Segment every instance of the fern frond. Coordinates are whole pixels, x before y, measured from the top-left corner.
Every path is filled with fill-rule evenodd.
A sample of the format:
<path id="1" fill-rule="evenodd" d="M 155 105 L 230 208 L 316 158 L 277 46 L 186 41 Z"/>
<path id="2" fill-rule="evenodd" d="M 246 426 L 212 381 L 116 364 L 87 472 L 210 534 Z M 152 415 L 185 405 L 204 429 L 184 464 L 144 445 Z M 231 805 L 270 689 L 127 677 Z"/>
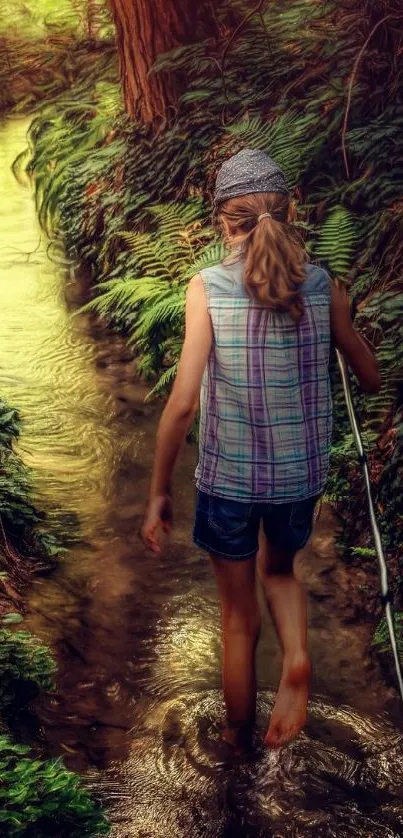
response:
<path id="1" fill-rule="evenodd" d="M 185 291 L 179 291 L 176 293 L 172 293 L 164 298 L 159 300 L 154 300 L 151 305 L 148 303 L 144 311 L 143 307 L 136 322 L 136 326 L 130 338 L 131 343 L 147 339 L 151 331 L 159 327 L 165 330 L 179 325 L 183 320 L 185 300 Z"/>
<path id="2" fill-rule="evenodd" d="M 160 375 L 157 382 L 151 390 L 146 397 L 146 401 L 151 399 L 158 395 L 165 393 L 172 383 L 176 376 L 178 367 L 178 361 L 174 363 L 166 370 Z"/>
<path id="3" fill-rule="evenodd" d="M 184 280 L 190 279 L 204 269 L 206 269 L 222 262 L 227 254 L 227 250 L 222 242 L 217 241 L 217 242 L 208 245 L 200 250 L 196 258 L 188 269 L 184 275 Z"/>
<path id="4" fill-rule="evenodd" d="M 354 250 L 358 237 L 357 229 L 352 214 L 342 206 L 337 206 L 332 209 L 327 218 L 320 228 L 318 237 L 314 245 L 314 255 L 325 261 L 332 274 L 338 277 L 344 277 L 351 268 Z"/>
<path id="5" fill-rule="evenodd" d="M 391 647 L 387 623 L 384 617 L 380 622 L 376 630 L 373 640 L 373 645 L 382 653 L 391 653 Z M 395 615 L 395 627 L 397 638 L 397 645 L 400 658 L 403 665 L 403 612 L 397 612 Z"/>
<path id="6" fill-rule="evenodd" d="M 244 120 L 231 126 L 227 130 L 229 134 L 235 136 L 250 147 L 266 151 L 283 168 L 290 186 L 295 186 L 304 171 L 306 160 L 311 152 L 311 147 L 314 143 L 319 144 L 321 138 L 319 131 L 310 141 L 310 134 L 312 134 L 312 119 L 308 116 L 302 116 L 296 112 L 290 111 L 270 122 L 263 122 L 260 117 Z"/>

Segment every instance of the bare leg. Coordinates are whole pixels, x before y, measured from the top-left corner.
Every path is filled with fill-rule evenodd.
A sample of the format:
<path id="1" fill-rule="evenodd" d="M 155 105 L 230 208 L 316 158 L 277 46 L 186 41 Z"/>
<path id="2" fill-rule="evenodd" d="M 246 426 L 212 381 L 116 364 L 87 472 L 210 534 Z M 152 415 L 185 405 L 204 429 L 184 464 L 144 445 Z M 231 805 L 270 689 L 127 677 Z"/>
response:
<path id="1" fill-rule="evenodd" d="M 304 588 L 294 576 L 293 571 L 294 554 L 274 548 L 262 535 L 258 557 L 259 576 L 263 586 L 267 602 L 283 652 L 283 669 L 279 688 L 268 731 L 265 740 L 266 744 L 272 747 L 279 747 L 294 738 L 305 724 L 307 710 L 310 664 L 307 649 L 307 600 Z"/>
<path id="2" fill-rule="evenodd" d="M 223 736 L 229 744 L 240 745 L 245 741 L 245 736 L 251 729 L 255 720 L 256 708 L 256 692 L 255 652 L 260 631 L 260 614 L 256 591 L 255 558 L 236 562 L 212 556 L 221 603 L 223 643 L 223 688 L 227 717 L 227 726 Z"/>

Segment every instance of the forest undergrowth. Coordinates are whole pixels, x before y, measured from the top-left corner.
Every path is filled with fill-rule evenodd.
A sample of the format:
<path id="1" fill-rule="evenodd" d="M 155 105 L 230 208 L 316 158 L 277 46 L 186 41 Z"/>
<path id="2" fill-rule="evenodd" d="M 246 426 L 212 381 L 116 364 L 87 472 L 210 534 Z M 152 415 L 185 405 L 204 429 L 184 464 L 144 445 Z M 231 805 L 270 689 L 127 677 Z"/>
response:
<path id="1" fill-rule="evenodd" d="M 20 741 L 19 720 L 28 714 L 31 702 L 40 692 L 55 690 L 56 664 L 49 648 L 24 628 L 24 593 L 35 574 L 49 572 L 63 552 L 60 534 L 51 527 L 44 514 L 38 511 L 33 502 L 32 475 L 22 461 L 15 447 L 20 434 L 21 424 L 18 412 L 0 400 L 0 728 L 0 834 L 8 838 L 35 838 L 53 835 L 77 838 L 107 834 L 110 829 L 103 814 L 84 789 L 79 778 L 65 768 L 61 760 L 47 759 L 37 745 L 31 747 Z"/>
<path id="2" fill-rule="evenodd" d="M 0 0 L 0 115 L 11 112 L 25 114 L 34 112 L 44 101 L 48 104 L 57 102 L 60 96 L 65 95 L 67 100 L 77 83 L 91 91 L 99 77 L 116 80 L 118 75 L 116 50 L 113 38 L 113 29 L 107 4 L 92 1 L 92 18 L 85 20 L 82 3 L 71 4 L 66 0 L 59 0 L 57 6 L 50 0 L 44 0 L 39 4 L 29 4 L 16 0 L 11 7 L 8 0 Z"/>
<path id="3" fill-rule="evenodd" d="M 380 395 L 364 397 L 352 383 L 368 449 L 375 503 L 390 568 L 395 607 L 403 610 L 403 587 L 401 570 L 403 489 L 401 467 L 403 452 L 403 296 L 401 279 L 403 267 L 403 169 L 400 138 L 403 126 L 402 76 L 400 64 L 403 11 L 398 0 L 361 0 L 351 3 L 293 1 L 260 6 L 253 15 L 248 4 L 237 3 L 245 24 L 228 35 L 226 3 L 217 8 L 218 36 L 174 51 L 160 58 L 154 72 L 178 72 L 188 80 L 171 123 L 158 131 L 132 123 L 123 111 L 119 86 L 108 78 L 77 88 L 67 101 L 43 108 L 31 124 L 29 159 L 25 153 L 15 164 L 16 175 L 25 166 L 34 179 L 39 219 L 57 247 L 66 248 L 69 257 L 93 274 L 94 296 L 89 307 L 125 335 L 137 354 L 139 372 L 150 381 L 153 395 L 166 395 L 174 375 L 183 333 L 183 316 L 186 285 L 193 273 L 221 259 L 222 247 L 209 215 L 213 175 L 221 161 L 244 145 L 266 150 L 283 166 L 298 203 L 298 223 L 304 228 L 310 257 L 349 287 L 354 298 L 357 326 L 375 347 L 384 381 Z M 335 504 L 344 523 L 344 558 L 352 566 L 376 563 L 370 535 L 365 494 L 338 377 L 334 373 L 335 434 L 327 497 Z M 382 616 L 379 592 L 370 586 L 357 595 L 360 614 Z M 387 632 L 382 621 L 374 639 L 380 650 L 388 655 Z"/>

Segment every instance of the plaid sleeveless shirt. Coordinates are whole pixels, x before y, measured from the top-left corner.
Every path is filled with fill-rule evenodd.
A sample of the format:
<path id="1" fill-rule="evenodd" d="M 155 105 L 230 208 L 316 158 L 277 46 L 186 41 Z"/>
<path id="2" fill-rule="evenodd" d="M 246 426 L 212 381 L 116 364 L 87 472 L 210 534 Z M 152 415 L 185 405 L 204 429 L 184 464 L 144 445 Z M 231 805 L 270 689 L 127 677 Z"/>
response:
<path id="1" fill-rule="evenodd" d="M 250 502 L 283 503 L 300 500 L 320 494 L 323 490 L 328 469 L 331 439 L 332 407 L 328 368 L 330 340 L 330 279 L 325 271 L 308 263 L 306 267 L 306 279 L 302 287 L 305 309 L 301 322 L 297 326 L 287 314 L 271 312 L 250 297 L 243 286 L 243 263 L 222 264 L 201 272 L 213 328 L 213 345 L 202 381 L 200 407 L 199 462 L 196 471 L 196 488 L 208 494 Z"/>

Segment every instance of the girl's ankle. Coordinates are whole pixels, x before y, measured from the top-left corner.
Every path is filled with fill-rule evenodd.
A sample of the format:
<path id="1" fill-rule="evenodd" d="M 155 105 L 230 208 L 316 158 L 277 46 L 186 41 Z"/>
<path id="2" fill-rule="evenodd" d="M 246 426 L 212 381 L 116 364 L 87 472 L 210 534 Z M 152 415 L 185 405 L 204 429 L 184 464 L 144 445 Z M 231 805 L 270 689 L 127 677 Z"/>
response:
<path id="1" fill-rule="evenodd" d="M 307 681 L 309 680 L 311 673 L 311 664 L 307 650 L 297 650 L 291 654 L 285 655 L 283 661 L 283 677 L 296 682 Z"/>

